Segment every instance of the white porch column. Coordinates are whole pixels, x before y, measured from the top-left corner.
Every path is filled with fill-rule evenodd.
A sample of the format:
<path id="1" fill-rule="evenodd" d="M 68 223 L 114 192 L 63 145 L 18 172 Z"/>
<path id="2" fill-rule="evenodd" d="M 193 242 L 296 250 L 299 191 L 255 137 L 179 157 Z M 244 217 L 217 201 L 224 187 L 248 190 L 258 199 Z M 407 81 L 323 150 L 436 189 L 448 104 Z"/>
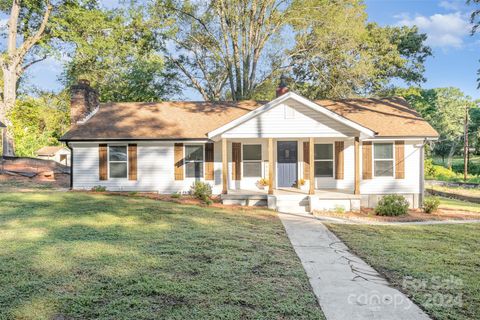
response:
<path id="1" fill-rule="evenodd" d="M 268 188 L 268 194 L 273 194 L 274 176 L 274 163 L 273 140 L 272 138 L 268 138 L 268 157 L 269 169 Z"/>
<path id="2" fill-rule="evenodd" d="M 223 194 L 227 194 L 228 188 L 228 156 L 227 139 L 223 137 L 222 142 L 222 192 Z"/>
<path id="3" fill-rule="evenodd" d="M 359 196 L 360 192 L 360 158 L 359 137 L 355 137 L 354 142 L 354 194 Z"/>
<path id="4" fill-rule="evenodd" d="M 309 189 L 309 194 L 314 196 L 315 192 L 315 180 L 314 163 L 315 165 L 314 158 L 314 138 L 310 136 L 309 141 L 309 164 L 310 162 L 309 173 L 310 180 Z"/>

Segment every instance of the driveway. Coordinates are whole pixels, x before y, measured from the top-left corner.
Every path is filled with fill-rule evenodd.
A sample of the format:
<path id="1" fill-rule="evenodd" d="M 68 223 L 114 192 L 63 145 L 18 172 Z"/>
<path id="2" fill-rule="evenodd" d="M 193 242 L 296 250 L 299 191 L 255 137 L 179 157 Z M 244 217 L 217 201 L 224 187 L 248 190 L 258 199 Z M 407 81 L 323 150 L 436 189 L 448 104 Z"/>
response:
<path id="1" fill-rule="evenodd" d="M 398 319 L 412 320 L 417 319 L 430 319 L 423 311 L 401 292 L 391 286 L 380 274 L 358 257 L 351 253 L 347 247 L 317 219 L 309 215 L 278 213 L 285 228 L 289 238 L 309 278 L 310 283 L 324 313 L 328 320 L 381 319 L 387 319 L 391 320 Z"/>

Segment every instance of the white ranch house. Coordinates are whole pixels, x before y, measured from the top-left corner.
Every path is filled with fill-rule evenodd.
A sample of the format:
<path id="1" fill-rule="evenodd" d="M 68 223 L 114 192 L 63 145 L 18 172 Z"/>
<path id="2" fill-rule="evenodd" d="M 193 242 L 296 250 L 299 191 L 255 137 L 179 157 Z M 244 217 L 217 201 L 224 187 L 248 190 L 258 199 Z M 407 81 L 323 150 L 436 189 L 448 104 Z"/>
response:
<path id="1" fill-rule="evenodd" d="M 382 99 L 360 99 L 311 101 L 282 87 L 277 98 L 271 101 L 217 102 L 114 103 L 98 104 L 95 93 L 85 81 L 72 88 L 72 128 L 61 138 L 71 150 L 72 176 L 72 189 L 88 189 L 101 185 L 112 191 L 146 191 L 167 194 L 188 192 L 193 182 L 199 180 L 210 183 L 214 194 L 221 194 L 224 204 L 264 205 L 277 210 L 292 212 L 335 209 L 356 210 L 362 207 L 374 207 L 379 198 L 386 194 L 403 194 L 414 209 L 421 205 L 423 194 L 423 162 L 424 146 L 428 140 L 437 139 L 438 133 L 400 98 Z"/>

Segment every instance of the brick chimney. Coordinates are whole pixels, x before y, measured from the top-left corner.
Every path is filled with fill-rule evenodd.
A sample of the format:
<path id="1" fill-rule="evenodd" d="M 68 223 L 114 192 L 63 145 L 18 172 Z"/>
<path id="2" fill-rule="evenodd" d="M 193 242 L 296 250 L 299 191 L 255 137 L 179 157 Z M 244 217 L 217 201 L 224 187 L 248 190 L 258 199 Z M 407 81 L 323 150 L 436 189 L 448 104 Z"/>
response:
<path id="1" fill-rule="evenodd" d="M 71 104 L 70 119 L 72 125 L 83 119 L 93 111 L 99 104 L 97 91 L 92 88 L 88 80 L 80 79 L 77 84 L 76 84 L 71 87 Z"/>
<path id="2" fill-rule="evenodd" d="M 284 74 L 282 74 L 280 78 L 280 83 L 276 90 L 276 96 L 277 98 L 286 93 L 290 90 L 289 89 L 286 83 L 286 78 Z"/>

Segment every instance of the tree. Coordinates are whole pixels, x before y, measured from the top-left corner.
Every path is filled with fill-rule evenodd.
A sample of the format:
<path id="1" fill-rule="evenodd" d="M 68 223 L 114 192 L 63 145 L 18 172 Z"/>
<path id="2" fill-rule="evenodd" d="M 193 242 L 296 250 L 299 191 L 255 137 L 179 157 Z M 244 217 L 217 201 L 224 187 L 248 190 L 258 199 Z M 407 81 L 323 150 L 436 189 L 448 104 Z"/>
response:
<path id="1" fill-rule="evenodd" d="M 3 75 L 3 95 L 0 107 L 0 119 L 5 121 L 8 126 L 10 122 L 7 116 L 15 105 L 19 84 L 26 70 L 33 65 L 57 54 L 71 44 L 65 42 L 58 31 L 61 30 L 64 16 L 72 12 L 82 12 L 76 9 L 81 8 L 85 9 L 83 12 L 97 9 L 97 0 L 51 0 L 25 1 L 15 0 L 0 0 L 0 12 L 8 15 L 8 25 L 6 47 L 1 49 L 0 60 L 0 65 Z M 3 155 L 14 155 L 14 138 L 10 129 L 4 131 L 6 143 L 3 147 Z M 71 32 L 75 29 L 71 28 Z"/>
<path id="2" fill-rule="evenodd" d="M 470 18 L 471 20 L 472 25 L 473 24 L 471 32 L 473 34 L 475 34 L 480 26 L 480 9 L 475 9 L 471 14 Z M 467 4 L 473 4 L 478 5 L 480 4 L 480 0 L 467 0 Z"/>
<path id="3" fill-rule="evenodd" d="M 17 99 L 16 104 L 8 115 L 11 122 L 11 129 L 15 138 L 16 154 L 20 156 L 36 157 L 35 151 L 44 146 L 49 145 L 59 145 L 58 140 L 61 136 L 68 128 L 70 124 L 69 113 L 69 93 L 64 91 L 58 94 L 42 92 L 38 93 L 36 98 L 25 96 L 21 96 Z"/>
<path id="4" fill-rule="evenodd" d="M 289 6 L 287 0 L 213 0 L 204 2 L 176 1 L 157 1 L 153 9 L 154 14 L 159 20 L 173 19 L 172 28 L 176 31 L 168 40 L 174 44 L 174 50 L 169 50 L 168 57 L 177 67 L 191 87 L 198 91 L 205 100 L 215 100 L 224 99 L 228 96 L 235 100 L 250 99 L 254 93 L 257 86 L 270 76 L 274 69 L 272 66 L 281 52 L 266 51 L 266 47 L 274 44 L 274 36 L 280 32 L 286 21 L 286 14 Z"/>
<path id="5" fill-rule="evenodd" d="M 434 152 L 443 158 L 447 155 L 447 166 L 451 169 L 452 163 L 452 158 L 462 141 L 464 130 L 464 117 L 466 108 L 475 108 L 475 104 L 470 97 L 466 96 L 460 89 L 452 87 L 423 90 L 425 89 L 414 88 L 397 90 L 396 94 L 404 96 L 409 102 L 440 134 L 440 140 L 434 148 Z"/>
<path id="6" fill-rule="evenodd" d="M 42 43 L 53 6 L 49 1 L 35 1 L 22 7 L 20 0 L 4 1 L 0 2 L 1 11 L 7 8 L 7 3 L 11 2 L 7 36 L 6 51 L 1 53 L 0 58 L 0 66 L 3 76 L 3 91 L 2 104 L 0 107 L 0 120 L 9 126 L 10 122 L 7 118 L 7 114 L 11 111 L 15 104 L 17 91 L 17 83 L 20 77 L 25 71 L 29 67 L 34 64 L 45 59 L 45 56 L 39 57 L 35 54 L 43 50 L 38 46 Z M 4 132 L 3 155 L 13 156 L 14 152 L 13 137 L 8 127 Z M 33 56 L 30 60 L 26 61 L 27 55 Z M 24 40 L 19 44 L 19 39 Z"/>
<path id="7" fill-rule="evenodd" d="M 426 36 L 418 33 L 416 27 L 380 27 L 375 24 L 366 22 L 365 5 L 359 0 L 326 1 L 322 0 L 293 1 L 291 13 L 294 16 L 290 19 L 295 31 L 296 46 L 288 52 L 291 57 L 292 75 L 294 79 L 295 89 L 311 99 L 326 98 L 344 98 L 357 95 L 374 94 L 382 89 L 393 79 L 401 79 L 407 82 L 417 83 L 423 81 L 424 63 L 431 51 L 424 43 Z"/>
<path id="8" fill-rule="evenodd" d="M 105 102 L 112 101 L 159 101 L 179 91 L 176 76 L 171 67 L 158 52 L 162 49 L 154 35 L 155 26 L 148 19 L 142 7 L 137 7 L 117 8 L 113 10 L 88 10 L 80 7 L 75 10 L 70 10 L 64 15 L 57 32 L 58 36 L 74 45 L 67 53 L 71 60 L 66 65 L 65 71 L 62 78 L 67 88 L 79 79 L 86 79 L 100 92 L 100 100 Z"/>
<path id="9" fill-rule="evenodd" d="M 471 140 L 470 144 L 474 149 L 475 147 L 475 154 L 480 154 L 480 112 L 479 101 L 475 101 L 476 106 L 470 109 L 470 115 L 469 113 L 470 122 L 470 126 L 469 130 L 470 134 L 470 140 Z"/>
<path id="10" fill-rule="evenodd" d="M 476 34 L 480 26 L 480 9 L 476 8 L 471 14 L 470 18 L 471 22 L 473 25 L 471 31 L 472 35 Z M 480 4 L 480 0 L 467 0 L 467 4 L 473 4 L 478 6 Z M 477 79 L 477 88 L 480 88 L 480 77 L 478 78 Z M 480 69 L 478 70 L 477 71 L 477 75 L 480 76 Z"/>

